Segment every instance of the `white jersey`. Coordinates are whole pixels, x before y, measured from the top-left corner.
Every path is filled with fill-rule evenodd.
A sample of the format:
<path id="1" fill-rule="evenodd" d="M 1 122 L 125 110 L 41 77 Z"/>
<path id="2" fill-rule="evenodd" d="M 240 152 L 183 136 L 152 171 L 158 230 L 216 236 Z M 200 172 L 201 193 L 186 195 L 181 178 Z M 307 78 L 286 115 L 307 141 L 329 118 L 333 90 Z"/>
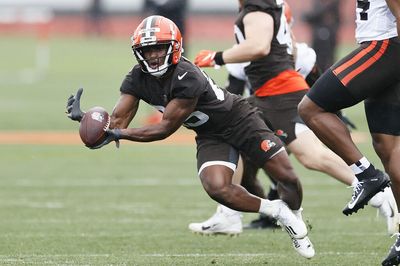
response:
<path id="1" fill-rule="evenodd" d="M 355 36 L 359 44 L 365 41 L 378 40 L 382 40 L 391 38 L 397 36 L 396 20 L 389 8 L 385 0 L 371 0 L 367 1 L 357 1 L 356 14 L 356 29 Z"/>
<path id="2" fill-rule="evenodd" d="M 299 43 L 295 42 L 297 52 L 295 64 L 295 70 L 299 72 L 304 78 L 306 78 L 313 68 L 316 63 L 316 54 L 313 48 L 309 47 L 306 43 Z"/>

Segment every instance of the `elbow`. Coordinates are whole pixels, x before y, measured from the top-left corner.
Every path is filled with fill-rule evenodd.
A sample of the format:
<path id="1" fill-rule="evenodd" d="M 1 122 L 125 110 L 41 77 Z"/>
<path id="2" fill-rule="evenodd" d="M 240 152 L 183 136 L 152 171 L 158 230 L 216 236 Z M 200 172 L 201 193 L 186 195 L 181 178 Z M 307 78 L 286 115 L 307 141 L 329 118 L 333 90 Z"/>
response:
<path id="1" fill-rule="evenodd" d="M 269 46 L 271 45 L 268 45 L 264 46 L 260 46 L 258 47 L 259 48 L 253 49 L 253 58 L 256 59 L 267 56 L 270 52 L 271 47 Z"/>

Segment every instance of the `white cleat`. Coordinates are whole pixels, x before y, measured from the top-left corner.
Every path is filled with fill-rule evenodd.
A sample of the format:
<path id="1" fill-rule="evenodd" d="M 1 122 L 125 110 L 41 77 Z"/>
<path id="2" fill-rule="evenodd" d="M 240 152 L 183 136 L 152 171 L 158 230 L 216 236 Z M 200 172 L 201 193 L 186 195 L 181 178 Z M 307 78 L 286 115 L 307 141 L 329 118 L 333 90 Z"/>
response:
<path id="1" fill-rule="evenodd" d="M 306 237 L 299 239 L 292 238 L 292 240 L 293 246 L 298 253 L 302 256 L 308 259 L 310 259 L 315 256 L 315 251 L 313 245 L 308 237 L 306 235 Z"/>
<path id="2" fill-rule="evenodd" d="M 307 235 L 307 228 L 302 218 L 302 208 L 296 211 L 291 210 L 286 203 L 280 200 L 275 200 L 277 201 L 273 201 L 278 207 L 278 213 L 272 217 L 277 219 L 279 224 L 287 231 L 291 238 L 294 249 L 302 256 L 308 259 L 314 257 L 315 251 L 312 243 Z"/>
<path id="3" fill-rule="evenodd" d="M 389 235 L 392 235 L 398 232 L 399 223 L 399 219 L 398 214 L 397 205 L 392 192 L 391 188 L 386 188 L 383 193 L 384 197 L 383 196 L 384 199 L 381 205 L 378 209 L 381 216 L 385 217 L 387 224 L 387 231 Z"/>
<path id="4" fill-rule="evenodd" d="M 369 202 L 371 206 L 377 208 L 377 212 L 386 219 L 388 235 L 392 235 L 398 232 L 399 220 L 397 205 L 390 187 L 386 187 L 384 191 L 376 194 Z"/>
<path id="5" fill-rule="evenodd" d="M 281 226 L 285 229 L 292 238 L 299 239 L 303 238 L 307 236 L 307 228 L 305 224 L 302 219 L 299 219 L 287 205 L 286 203 L 281 200 L 274 200 L 270 202 L 275 205 L 276 205 L 276 213 L 275 213 L 271 216 L 276 219 Z"/>
<path id="6" fill-rule="evenodd" d="M 236 236 L 242 233 L 242 222 L 240 213 L 232 210 L 228 211 L 223 210 L 227 207 L 222 206 L 218 206 L 216 213 L 206 221 L 199 223 L 190 223 L 188 227 L 192 232 L 204 235 L 216 235 L 221 234 L 225 235 Z"/>

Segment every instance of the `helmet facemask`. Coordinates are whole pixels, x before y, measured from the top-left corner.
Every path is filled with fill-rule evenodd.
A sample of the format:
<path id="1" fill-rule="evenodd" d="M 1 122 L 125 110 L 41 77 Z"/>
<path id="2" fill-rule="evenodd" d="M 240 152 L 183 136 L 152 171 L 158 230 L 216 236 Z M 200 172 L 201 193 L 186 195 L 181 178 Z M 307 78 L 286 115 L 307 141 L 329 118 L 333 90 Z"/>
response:
<path id="1" fill-rule="evenodd" d="M 142 45 L 136 46 L 138 47 L 133 46 L 133 52 L 137 60 L 140 64 L 143 71 L 152 75 L 156 77 L 160 77 L 166 73 L 168 69 L 172 64 L 172 59 L 174 51 L 173 50 L 173 41 L 168 43 L 160 43 L 148 45 Z"/>

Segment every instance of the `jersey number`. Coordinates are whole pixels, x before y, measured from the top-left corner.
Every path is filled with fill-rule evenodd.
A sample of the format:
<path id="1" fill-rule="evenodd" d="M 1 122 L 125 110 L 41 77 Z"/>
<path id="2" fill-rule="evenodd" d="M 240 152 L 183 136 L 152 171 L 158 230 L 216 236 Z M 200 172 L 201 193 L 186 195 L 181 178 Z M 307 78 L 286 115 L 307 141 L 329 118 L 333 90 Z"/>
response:
<path id="1" fill-rule="evenodd" d="M 368 20 L 368 14 L 367 12 L 370 7 L 370 2 L 367 0 L 357 0 L 357 8 L 359 8 L 363 10 L 360 13 L 360 20 Z"/>

